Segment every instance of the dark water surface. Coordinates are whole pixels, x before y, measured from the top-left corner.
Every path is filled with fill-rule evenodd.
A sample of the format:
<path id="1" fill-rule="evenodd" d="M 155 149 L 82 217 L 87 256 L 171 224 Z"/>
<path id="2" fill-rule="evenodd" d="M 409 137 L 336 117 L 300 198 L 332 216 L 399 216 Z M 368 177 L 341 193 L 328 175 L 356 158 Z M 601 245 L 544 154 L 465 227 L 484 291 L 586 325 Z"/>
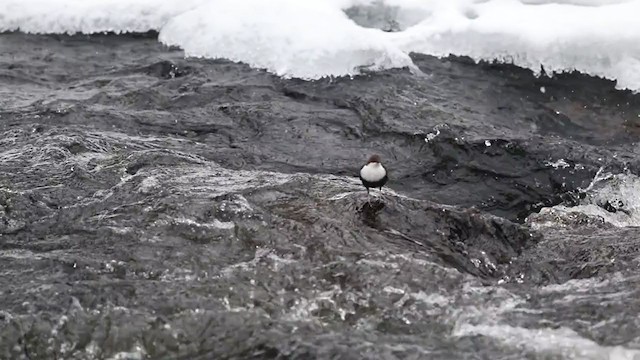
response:
<path id="1" fill-rule="evenodd" d="M 228 61 L 185 59 L 181 51 L 160 46 L 154 35 L 34 36 L 13 33 L 0 36 L 0 359 L 640 359 L 640 217 L 633 206 L 640 203 L 633 173 L 637 174 L 640 96 L 615 90 L 611 82 L 577 74 L 536 78 L 528 71 L 505 65 L 475 64 L 460 58 L 438 59 L 417 54 L 412 57 L 423 74 L 397 70 L 355 77 L 315 81 L 287 80 Z M 363 161 L 376 151 L 390 171 L 389 187 L 370 204 L 356 176 Z M 561 210 L 587 202 L 606 215 Z M 593 181 L 601 173 L 622 174 L 613 180 Z M 611 187 L 621 195 L 614 201 L 607 198 Z"/>

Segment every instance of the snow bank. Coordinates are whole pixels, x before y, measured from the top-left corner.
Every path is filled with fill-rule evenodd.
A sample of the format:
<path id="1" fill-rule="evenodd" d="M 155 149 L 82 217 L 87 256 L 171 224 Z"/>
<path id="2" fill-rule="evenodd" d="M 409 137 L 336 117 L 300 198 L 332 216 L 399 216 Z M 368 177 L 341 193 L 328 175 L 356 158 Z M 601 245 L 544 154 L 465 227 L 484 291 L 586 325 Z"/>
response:
<path id="1" fill-rule="evenodd" d="M 151 30 L 159 30 L 168 20 L 176 15 L 204 4 L 207 0 L 0 0 L 0 31 L 14 31 L 19 30 L 23 32 L 40 34 L 53 33 L 87 33 L 113 32 L 117 33 L 134 32 L 145 32 Z"/>
<path id="2" fill-rule="evenodd" d="M 546 73 L 577 70 L 592 75 L 618 80 L 618 88 L 640 89 L 640 1 L 611 1 L 581 0 L 548 2 L 540 0 L 491 0 L 487 1 L 435 1 L 439 4 L 427 19 L 403 32 L 389 35 L 397 39 L 396 43 L 404 50 L 442 56 L 450 54 L 465 55 L 477 60 L 498 60 L 510 62 L 538 73 L 543 65 Z"/>
<path id="3" fill-rule="evenodd" d="M 363 68 L 374 70 L 411 65 L 408 53 L 415 52 L 439 56 L 452 54 L 469 56 L 476 60 L 497 60 L 510 62 L 538 73 L 544 65 L 545 72 L 577 70 L 589 74 L 617 80 L 617 87 L 640 91 L 640 0 L 359 0 L 8 0 L 0 0 L 0 31 L 15 30 L 36 33 L 87 33 L 109 31 L 119 32 L 159 30 L 161 42 L 182 47 L 187 55 L 241 61 L 283 76 L 316 79 L 323 76 L 359 74 Z M 345 12 L 352 14 L 355 10 L 361 16 L 375 18 L 372 24 L 388 23 L 400 31 L 390 32 L 364 27 L 349 19 Z"/>
<path id="4" fill-rule="evenodd" d="M 345 13 L 328 1 L 270 0 L 239 1 L 235 0 L 218 0 L 174 18 L 163 28 L 159 38 L 163 43 L 180 46 L 188 56 L 229 59 L 244 62 L 258 68 L 264 68 L 279 75 L 315 79 L 327 75 L 349 75 L 357 72 L 360 67 L 372 70 L 411 65 L 411 61 L 407 54 L 397 47 L 379 30 L 360 27 L 348 18 Z"/>

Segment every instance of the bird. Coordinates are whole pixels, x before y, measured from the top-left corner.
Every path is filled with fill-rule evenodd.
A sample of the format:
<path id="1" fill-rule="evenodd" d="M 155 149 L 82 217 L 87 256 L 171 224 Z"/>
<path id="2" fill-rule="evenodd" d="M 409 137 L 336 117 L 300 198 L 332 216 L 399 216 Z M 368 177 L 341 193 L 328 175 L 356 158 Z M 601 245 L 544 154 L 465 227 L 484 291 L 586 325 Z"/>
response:
<path id="1" fill-rule="evenodd" d="M 360 179 L 367 190 L 368 200 L 370 204 L 370 195 L 369 188 L 379 188 L 381 192 L 383 186 L 387 183 L 388 179 L 387 171 L 382 164 L 380 156 L 376 154 L 370 156 L 366 164 L 362 166 L 359 173 Z"/>

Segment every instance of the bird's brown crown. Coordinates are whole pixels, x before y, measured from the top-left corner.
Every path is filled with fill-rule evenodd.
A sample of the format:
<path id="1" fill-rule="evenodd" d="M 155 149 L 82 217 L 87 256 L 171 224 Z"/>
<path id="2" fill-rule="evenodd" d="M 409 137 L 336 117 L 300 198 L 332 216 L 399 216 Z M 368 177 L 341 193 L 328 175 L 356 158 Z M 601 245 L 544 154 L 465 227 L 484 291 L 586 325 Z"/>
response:
<path id="1" fill-rule="evenodd" d="M 367 164 L 374 162 L 379 163 L 381 162 L 381 159 L 379 155 L 375 154 L 369 157 Z"/>

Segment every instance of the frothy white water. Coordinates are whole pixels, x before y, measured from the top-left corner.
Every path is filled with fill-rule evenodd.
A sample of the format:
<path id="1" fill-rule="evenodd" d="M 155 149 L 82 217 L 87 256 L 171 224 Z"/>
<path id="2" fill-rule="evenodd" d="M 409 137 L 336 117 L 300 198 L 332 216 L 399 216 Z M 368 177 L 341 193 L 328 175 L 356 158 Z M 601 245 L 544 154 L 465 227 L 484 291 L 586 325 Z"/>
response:
<path id="1" fill-rule="evenodd" d="M 640 177 L 632 174 L 614 174 L 599 172 L 585 191 L 586 195 L 577 206 L 571 206 L 559 205 L 542 209 L 539 214 L 532 215 L 529 222 L 536 226 L 556 226 L 563 223 L 572 223 L 571 218 L 575 218 L 579 214 L 619 227 L 635 227 L 640 226 Z"/>
<path id="2" fill-rule="evenodd" d="M 518 325 L 516 320 L 520 317 L 534 319 L 531 315 L 550 311 L 549 306 L 555 306 L 556 302 L 548 303 L 544 300 L 540 303 L 528 301 L 529 295 L 523 296 L 506 288 L 472 285 L 467 283 L 464 287 L 464 305 L 455 304 L 456 323 L 452 331 L 452 337 L 481 336 L 491 338 L 510 348 L 518 349 L 538 355 L 544 358 L 587 359 L 636 360 L 640 358 L 640 350 L 630 348 L 625 345 L 617 346 L 605 346 L 597 343 L 563 324 L 555 323 L 559 326 L 549 326 L 548 320 L 541 320 L 538 326 Z M 605 280 L 587 279 L 573 280 L 565 283 L 546 286 L 534 291 L 545 295 L 552 294 L 557 295 L 562 294 L 568 297 L 582 295 L 585 304 L 599 304 L 600 295 L 616 296 L 618 301 L 623 302 L 629 297 L 633 298 L 634 293 L 620 292 L 612 292 L 612 285 L 630 280 L 618 274 Z"/>
<path id="3" fill-rule="evenodd" d="M 566 328 L 551 329 L 547 328 L 537 329 L 530 329 L 505 325 L 473 325 L 465 324 L 456 329 L 455 335 L 460 336 L 480 335 L 495 338 L 510 346 L 534 350 L 538 353 L 553 355 L 561 355 L 571 359 L 594 359 L 636 360 L 640 355 L 640 351 L 619 346 L 613 347 L 602 346 L 591 340 L 582 337 L 573 330 Z"/>
<path id="4" fill-rule="evenodd" d="M 325 76 L 359 74 L 363 68 L 371 70 L 410 66 L 409 52 L 416 52 L 438 56 L 465 55 L 477 60 L 501 60 L 540 72 L 542 65 L 547 72 L 578 70 L 585 73 L 617 80 L 617 87 L 640 91 L 640 21 L 636 20 L 640 12 L 640 0 L 374 0 L 124 0 L 98 0 L 94 1 L 68 0 L 2 0 L 0 4 L 0 31 L 15 30 L 38 33 L 91 32 L 113 31 L 117 32 L 159 30 L 161 42 L 182 47 L 187 55 L 211 58 L 224 58 L 247 63 L 282 76 L 315 79 Z M 393 23 L 403 31 L 393 32 L 364 28 L 347 17 L 345 9 L 370 9 L 358 12 Z"/>

